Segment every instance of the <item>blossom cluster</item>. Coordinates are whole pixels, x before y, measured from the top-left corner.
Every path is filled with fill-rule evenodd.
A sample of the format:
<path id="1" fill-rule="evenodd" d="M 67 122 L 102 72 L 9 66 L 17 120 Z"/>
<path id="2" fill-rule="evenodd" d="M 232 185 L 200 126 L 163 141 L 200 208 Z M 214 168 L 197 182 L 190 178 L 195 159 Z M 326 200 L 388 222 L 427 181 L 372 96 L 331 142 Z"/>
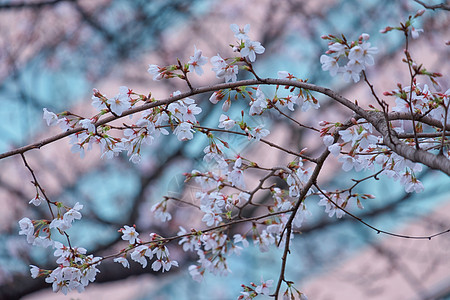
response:
<path id="1" fill-rule="evenodd" d="M 92 118 L 85 118 L 67 111 L 56 114 L 44 108 L 44 118 L 48 126 L 60 126 L 61 130 L 74 132 L 71 136 L 72 151 L 82 156 L 95 145 L 100 145 L 101 157 L 112 158 L 125 151 L 133 163 L 141 161 L 141 146 L 153 144 L 162 135 L 174 134 L 180 142 L 192 140 L 196 132 L 208 137 L 208 144 L 203 150 L 206 170 L 194 170 L 185 174 L 187 180 L 193 180 L 198 189 L 193 198 L 201 214 L 201 220 L 208 229 L 202 231 L 188 230 L 181 226 L 176 238 L 166 239 L 152 232 L 148 241 L 142 241 L 136 227 L 125 225 L 119 231 L 127 245 L 117 254 L 107 257 L 129 269 L 129 259 L 146 267 L 150 261 L 152 270 L 166 272 L 179 263 L 171 258 L 166 243 L 177 238 L 183 250 L 194 252 L 198 255 L 197 264 L 189 266 L 189 273 L 195 281 L 202 281 L 206 271 L 218 275 L 228 275 L 231 271 L 227 263 L 227 257 L 250 245 L 246 235 L 251 236 L 254 246 L 264 253 L 275 245 L 283 248 L 294 236 L 290 228 L 301 228 L 311 215 L 306 203 L 322 206 L 329 217 L 342 218 L 351 205 L 363 209 L 362 200 L 375 197 L 369 194 L 358 194 L 352 190 L 358 183 L 346 189 L 331 191 L 318 188 L 315 171 L 319 164 L 316 159 L 307 158 L 301 150 L 287 166 L 264 167 L 238 153 L 231 154 L 230 146 L 216 132 L 232 133 L 254 142 L 266 142 L 270 132 L 263 124 L 254 125 L 250 123 L 272 109 L 297 122 L 295 118 L 280 111 L 286 108 L 288 113 L 321 108 L 319 103 L 309 90 L 286 85 L 287 95 L 282 95 L 277 84 L 274 97 L 268 97 L 260 85 L 254 87 L 229 88 L 215 91 L 208 100 L 213 104 L 222 103 L 222 113 L 215 128 L 208 128 L 201 125 L 198 118 L 202 110 L 193 99 L 176 90 L 165 103 L 122 86 L 114 97 L 108 97 L 97 90 L 93 91 L 92 104 L 98 111 Z M 344 171 L 366 171 L 375 172 L 373 176 L 384 175 L 400 182 L 407 192 L 421 192 L 424 188 L 417 175 L 421 170 L 421 164 L 410 161 L 386 146 L 383 136 L 364 118 L 357 116 L 349 124 L 320 122 L 321 129 L 312 128 L 323 138 L 324 154 L 334 155 Z M 25 235 L 28 243 L 45 248 L 53 247 L 58 267 L 53 270 L 44 270 L 31 265 L 31 277 L 45 276 L 46 283 L 51 283 L 55 292 L 81 291 L 95 279 L 99 265 L 105 258 L 86 255 L 87 250 L 80 247 L 66 246 L 53 239 L 56 232 L 65 234 L 75 220 L 80 220 L 83 205 L 76 203 L 72 208 L 49 200 L 38 192 L 29 203 L 38 206 L 44 202 L 57 208 L 52 220 L 31 220 L 25 217 L 19 221 L 20 235 Z M 322 38 L 330 41 L 327 52 L 319 58 L 324 71 L 329 71 L 331 75 L 342 74 L 347 81 L 359 82 L 363 71 L 374 63 L 373 55 L 378 51 L 369 44 L 369 34 L 362 34 L 357 41 L 348 42 L 345 37 L 339 38 L 329 35 Z M 429 87 L 412 80 L 412 86 L 404 87 L 398 84 L 398 89 L 383 94 L 395 98 L 396 105 L 391 111 L 401 114 L 427 115 L 446 127 L 450 120 L 448 116 L 450 89 L 445 92 L 432 92 Z M 230 27 L 238 43 L 232 47 L 236 56 L 223 58 L 219 53 L 209 60 L 216 77 L 227 82 L 236 82 L 239 69 L 252 73 L 259 79 L 253 68 L 257 56 L 266 50 L 260 43 L 247 37 L 251 26 L 240 27 L 233 23 Z M 388 127 L 408 145 L 415 146 L 430 152 L 443 151 L 445 142 L 443 137 L 422 137 L 416 135 L 439 127 L 417 122 L 397 121 Z M 167 66 L 149 65 L 148 71 L 155 81 L 176 78 L 184 80 L 193 92 L 188 76 L 193 73 L 201 76 L 208 61 L 201 50 L 194 46 L 194 54 L 187 63 Z M 252 226 L 245 234 L 228 235 L 227 227 L 244 219 L 242 212 L 249 207 L 265 210 L 266 214 L 251 220 Z M 273 279 L 245 285 L 238 299 L 252 299 L 259 295 L 269 295 Z M 167 197 L 155 204 L 150 209 L 161 222 L 172 221 L 169 202 L 178 200 Z M 104 121 L 107 115 L 113 120 L 141 111 L 129 125 L 113 126 Z M 257 188 L 252 189 L 248 179 L 249 169 L 266 173 Z M 246 100 L 246 108 L 238 119 L 230 111 L 232 101 Z M 297 298 L 307 299 L 286 280 L 287 288 L 283 299 Z M 285 71 L 278 71 L 278 82 L 306 82 Z M 267 184 L 269 178 L 284 181 L 286 188 Z M 262 205 L 258 202 L 263 192 L 272 196 Z M 441 154 L 449 158 L 448 150 Z M 116 132 L 123 132 L 123 136 L 116 136 Z"/>
<path id="2" fill-rule="evenodd" d="M 157 271 L 161 270 L 162 272 L 169 271 L 173 265 L 174 266 L 178 267 L 178 262 L 169 258 L 169 249 L 164 244 L 164 239 L 156 234 L 151 232 L 150 237 L 150 241 L 144 243 L 138 238 L 139 234 L 134 227 L 124 225 L 126 226 L 118 231 L 122 233 L 122 239 L 129 242 L 130 246 L 120 252 L 124 253 L 118 257 L 114 258 L 114 262 L 120 263 L 126 268 L 130 267 L 129 263 L 126 257 L 128 252 L 131 252 L 130 257 L 133 261 L 141 264 L 144 269 L 148 265 L 148 260 L 152 260 L 156 256 L 151 266 L 153 271 Z"/>
<path id="3" fill-rule="evenodd" d="M 331 124 L 327 122 L 321 122 L 322 127 L 322 133 L 328 133 L 323 137 L 323 141 L 332 155 L 338 157 L 338 161 L 342 163 L 342 169 L 347 172 L 353 169 L 357 172 L 364 171 L 375 171 L 376 164 L 382 168 L 381 174 L 396 180 L 400 179 L 400 183 L 404 185 L 406 192 L 421 192 L 423 189 L 423 185 L 417 178 L 416 174 L 422 170 L 421 164 L 415 163 L 400 156 L 382 144 L 382 139 L 374 134 L 372 125 L 361 118 L 358 123 L 344 130 L 338 130 L 339 139 L 338 142 L 334 142 L 334 138 L 330 133 L 337 124 Z M 335 213 L 327 209 L 331 216 Z M 349 148 L 348 152 L 343 151 L 344 148 Z M 340 211 L 337 216 L 342 215 Z"/>
<path id="4" fill-rule="evenodd" d="M 61 232 L 65 231 L 71 227 L 73 221 L 81 219 L 81 213 L 79 212 L 84 206 L 76 202 L 73 208 L 59 207 L 58 214 L 52 221 L 46 220 L 42 220 L 32 221 L 28 218 L 24 218 L 19 221 L 20 230 L 18 234 L 27 236 L 27 242 L 35 246 L 46 248 L 51 247 L 55 249 L 54 254 L 58 267 L 53 270 L 45 270 L 32 265 L 30 271 L 33 278 L 45 276 L 45 281 L 51 284 L 54 292 L 60 291 L 65 294 L 72 290 L 76 290 L 81 293 L 89 283 L 95 281 L 96 274 L 100 271 L 96 268 L 102 262 L 102 257 L 95 257 L 92 255 L 86 255 L 87 250 L 81 247 L 67 246 L 57 241 L 52 239 L 52 233 L 51 229 L 55 229 Z M 60 214 L 63 209 L 67 210 L 64 214 Z"/>
<path id="5" fill-rule="evenodd" d="M 329 49 L 326 53 L 327 54 L 320 57 L 320 61 L 322 64 L 322 69 L 325 71 L 329 71 L 331 76 L 334 76 L 339 73 L 343 75 L 345 80 L 348 82 L 352 79 L 356 84 L 360 79 L 361 72 L 365 70 L 369 66 L 375 65 L 373 55 L 379 51 L 376 47 L 371 47 L 371 45 L 368 41 L 370 37 L 368 34 L 362 34 L 357 41 L 349 43 L 344 39 L 337 38 L 333 35 L 323 36 L 323 39 L 330 40 Z M 339 61 L 345 60 L 345 65 L 340 65 Z"/>

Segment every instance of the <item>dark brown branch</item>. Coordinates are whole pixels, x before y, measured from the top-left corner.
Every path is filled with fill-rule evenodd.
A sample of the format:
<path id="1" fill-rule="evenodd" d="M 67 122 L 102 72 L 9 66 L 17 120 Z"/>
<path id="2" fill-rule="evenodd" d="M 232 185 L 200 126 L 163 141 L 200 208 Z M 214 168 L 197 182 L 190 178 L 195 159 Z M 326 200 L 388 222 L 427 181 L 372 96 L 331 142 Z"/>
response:
<path id="1" fill-rule="evenodd" d="M 450 6 L 447 2 L 449 1 L 447 1 L 444 3 L 437 4 L 435 5 L 431 5 L 427 4 L 420 0 L 413 0 L 417 3 L 421 4 L 424 8 L 434 10 L 439 9 L 446 10 L 450 11 Z"/>
<path id="2" fill-rule="evenodd" d="M 50 1 L 32 2 L 26 2 L 10 3 L 0 4 L 0 10 L 5 9 L 3 10 L 10 9 L 40 9 L 46 6 L 52 6 L 57 4 L 61 2 L 75 2 L 78 0 L 48 0 Z"/>
<path id="3" fill-rule="evenodd" d="M 317 184 L 313 184 L 325 198 L 326 197 L 328 201 L 330 201 L 336 208 L 341 210 L 350 216 L 364 225 L 375 231 L 378 234 L 382 233 L 390 236 L 407 239 L 409 239 L 426 240 L 424 239 L 430 240 L 435 237 L 438 236 L 448 233 L 450 233 L 450 228 L 441 232 L 425 236 L 415 236 L 399 234 L 379 229 L 369 224 L 347 210 L 341 207 L 326 194 L 323 192 Z"/>
<path id="4" fill-rule="evenodd" d="M 387 146 L 401 156 L 414 162 L 421 163 L 433 169 L 439 170 L 450 176 L 450 160 L 444 156 L 438 156 L 421 149 L 415 149 L 402 143 L 393 131 L 390 137 L 389 132 L 388 125 L 384 119 L 384 115 L 380 115 L 380 112 L 367 111 L 336 92 L 327 88 L 308 83 L 291 80 L 266 78 L 268 79 L 258 80 L 254 79 L 195 88 L 191 91 L 187 92 L 162 100 L 144 104 L 125 111 L 119 118 L 120 118 L 155 107 L 165 105 L 190 96 L 235 87 L 253 85 L 282 85 L 296 87 L 318 92 L 328 96 L 338 102 L 369 122 L 381 133 Z M 65 132 L 37 143 L 33 144 L 1 154 L 0 159 L 26 152 L 32 149 L 38 148 L 78 132 L 86 130 L 80 127 Z M 116 116 L 109 116 L 95 123 L 96 127 L 118 119 Z M 438 124 L 437 120 L 431 121 L 433 119 L 426 117 L 420 119 L 420 115 L 416 120 L 426 123 L 426 120 Z M 403 114 L 388 114 L 391 120 L 396 119 L 392 116 L 400 116 Z M 404 119 L 410 119 L 411 116 L 405 115 Z"/>

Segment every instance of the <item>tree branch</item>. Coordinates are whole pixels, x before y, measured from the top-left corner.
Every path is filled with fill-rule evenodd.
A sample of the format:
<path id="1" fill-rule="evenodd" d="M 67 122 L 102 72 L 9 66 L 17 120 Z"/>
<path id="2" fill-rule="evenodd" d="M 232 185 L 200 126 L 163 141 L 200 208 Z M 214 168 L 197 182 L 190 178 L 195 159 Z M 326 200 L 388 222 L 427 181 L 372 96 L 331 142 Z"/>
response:
<path id="1" fill-rule="evenodd" d="M 22 8 L 29 9 L 40 9 L 46 6 L 50 6 L 55 5 L 61 2 L 75 2 L 78 0 L 48 0 L 50 1 L 32 2 L 26 2 L 10 3 L 0 4 L 0 10 L 7 9 L 24 9 Z"/>
<path id="2" fill-rule="evenodd" d="M 125 111 L 120 117 L 110 116 L 98 121 L 94 126 L 99 126 L 135 113 L 159 106 L 166 105 L 178 100 L 195 95 L 225 89 L 251 85 L 281 85 L 295 87 L 314 91 L 328 96 L 357 114 L 371 123 L 382 135 L 386 145 L 399 155 L 412 161 L 421 163 L 433 169 L 439 170 L 450 176 L 450 160 L 442 155 L 435 155 L 420 149 L 415 149 L 402 143 L 394 132 L 390 137 L 388 126 L 381 112 L 367 111 L 331 89 L 304 82 L 281 79 L 273 79 L 267 78 L 260 80 L 254 79 L 228 83 L 224 83 L 197 88 L 193 88 L 192 91 L 187 92 L 161 100 L 144 104 Z M 78 132 L 85 130 L 84 128 L 80 127 L 65 132 L 33 144 L 0 154 L 0 159 L 19 154 L 24 153 L 29 150 L 38 148 Z M 438 120 L 432 121 L 432 118 L 425 117 L 416 119 L 425 123 L 426 120 L 437 124 Z M 393 119 L 401 119 L 402 114 L 388 114 Z M 410 115 L 404 115 L 405 119 L 411 119 Z"/>
<path id="3" fill-rule="evenodd" d="M 444 3 L 442 3 L 434 5 L 429 5 L 420 0 L 414 0 L 416 3 L 421 4 L 424 8 L 434 10 L 439 9 L 446 10 L 450 11 L 450 5 L 446 3 L 449 1 L 447 1 Z"/>

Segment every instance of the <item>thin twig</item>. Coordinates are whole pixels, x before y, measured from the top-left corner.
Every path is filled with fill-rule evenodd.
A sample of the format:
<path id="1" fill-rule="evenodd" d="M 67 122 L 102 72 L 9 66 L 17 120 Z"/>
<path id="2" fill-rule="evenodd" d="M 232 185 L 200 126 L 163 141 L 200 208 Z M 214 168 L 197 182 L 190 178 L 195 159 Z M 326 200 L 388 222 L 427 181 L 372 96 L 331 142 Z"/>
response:
<path id="1" fill-rule="evenodd" d="M 314 185 L 324 197 L 326 197 L 328 201 L 330 201 L 336 208 L 341 210 L 350 216 L 364 225 L 372 229 L 378 234 L 382 233 L 391 236 L 400 238 L 411 239 L 423 240 L 425 239 L 430 240 L 435 237 L 441 235 L 448 233 L 450 233 L 450 229 L 426 236 L 414 236 L 399 234 L 379 229 L 369 224 L 347 210 L 341 207 L 326 194 L 321 190 L 319 186 L 315 183 Z"/>
<path id="2" fill-rule="evenodd" d="M 33 184 L 38 187 L 38 188 L 44 197 L 46 201 L 50 212 L 53 220 L 55 218 L 52 210 L 50 204 L 54 204 L 54 202 L 51 202 L 47 196 L 44 189 L 42 187 L 39 183 L 35 174 L 33 170 L 28 163 L 23 153 L 21 153 L 21 156 L 25 166 L 29 171 L 31 174 L 33 178 Z"/>
<path id="3" fill-rule="evenodd" d="M 445 10 L 449 10 L 450 12 L 450 5 L 446 3 L 449 1 L 447 1 L 439 4 L 431 5 L 427 4 L 420 0 L 413 0 L 417 3 L 421 4 L 424 8 L 433 10 L 440 9 Z"/>

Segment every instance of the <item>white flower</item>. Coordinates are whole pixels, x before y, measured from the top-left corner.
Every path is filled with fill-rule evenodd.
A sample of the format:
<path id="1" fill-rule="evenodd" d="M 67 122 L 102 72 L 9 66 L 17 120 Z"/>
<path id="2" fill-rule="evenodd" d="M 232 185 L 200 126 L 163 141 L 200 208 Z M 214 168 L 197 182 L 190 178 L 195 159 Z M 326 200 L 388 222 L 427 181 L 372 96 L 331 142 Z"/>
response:
<path id="1" fill-rule="evenodd" d="M 139 163 L 141 160 L 141 155 L 137 153 L 135 153 L 131 155 L 129 161 L 133 162 L 135 164 Z"/>
<path id="2" fill-rule="evenodd" d="M 80 202 L 77 202 L 72 209 L 71 209 L 64 214 L 63 218 L 64 222 L 68 224 L 72 223 L 75 219 L 79 220 L 82 216 L 80 212 L 78 211 L 81 210 L 83 207 L 84 206 L 78 203 Z"/>
<path id="3" fill-rule="evenodd" d="M 88 130 L 87 131 L 91 133 L 95 133 L 95 126 L 92 120 L 90 119 L 83 119 L 79 121 L 80 125 L 84 128 Z"/>
<path id="4" fill-rule="evenodd" d="M 342 168 L 343 170 L 347 172 L 351 170 L 354 167 L 355 163 L 355 158 L 351 156 L 347 155 L 342 155 L 338 160 L 343 163 Z"/>
<path id="5" fill-rule="evenodd" d="M 406 193 L 410 193 L 414 191 L 417 193 L 423 192 L 424 188 L 424 187 L 421 181 L 419 180 L 409 172 L 405 172 L 401 177 L 400 181 L 404 186 Z"/>
<path id="6" fill-rule="evenodd" d="M 198 282 L 202 282 L 203 281 L 203 277 L 204 271 L 201 272 L 199 271 L 200 267 L 195 265 L 190 265 L 188 269 L 190 274 L 194 280 Z"/>
<path id="7" fill-rule="evenodd" d="M 374 60 L 372 55 L 377 53 L 378 49 L 375 47 L 369 47 L 372 45 L 368 42 L 365 42 L 360 45 L 356 46 L 354 46 L 350 51 L 348 57 L 349 60 L 353 60 L 357 61 L 363 65 L 363 70 L 365 67 L 365 65 L 372 65 L 374 64 Z"/>
<path id="8" fill-rule="evenodd" d="M 130 99 L 129 94 L 128 95 L 129 90 L 126 86 L 121 86 L 119 90 L 119 94 L 118 94 L 114 97 L 107 100 L 107 102 L 110 106 L 110 110 L 115 114 L 119 116 L 122 115 L 123 112 L 131 107 Z"/>
<path id="9" fill-rule="evenodd" d="M 32 205 L 38 206 L 43 202 L 45 202 L 45 199 L 42 197 L 38 195 L 35 196 L 37 197 L 35 197 L 29 201 L 29 204 L 34 204 Z"/>
<path id="10" fill-rule="evenodd" d="M 100 110 L 107 109 L 105 102 L 100 98 L 94 95 L 93 95 L 91 99 L 92 99 L 92 106 L 96 108 L 96 109 L 100 111 Z M 98 93 L 98 92 L 95 88 L 94 93 L 94 94 Z"/>
<path id="11" fill-rule="evenodd" d="M 290 79 L 288 80 L 295 78 L 294 76 L 286 71 L 278 71 L 277 73 L 278 79 Z"/>
<path id="12" fill-rule="evenodd" d="M 19 231 L 19 235 L 26 235 L 27 237 L 27 242 L 31 244 L 34 240 L 35 239 L 34 232 L 34 226 L 31 220 L 30 219 L 25 217 L 26 218 L 23 218 L 19 221 L 19 225 L 21 230 Z"/>
<path id="13" fill-rule="evenodd" d="M 326 55 L 322 55 L 320 58 L 320 61 L 322 65 L 322 70 L 326 71 L 328 70 L 329 71 L 331 76 L 335 76 L 338 72 L 340 69 L 337 59 Z"/>
<path id="14" fill-rule="evenodd" d="M 250 133 L 252 136 L 253 137 L 258 141 L 262 138 L 270 134 L 270 131 L 264 128 L 264 125 L 259 125 L 251 130 Z"/>
<path id="15" fill-rule="evenodd" d="M 231 81 L 236 83 L 238 71 L 238 66 L 236 65 L 229 65 L 218 53 L 218 55 L 211 58 L 211 62 L 213 66 L 212 70 L 216 73 L 216 77 L 219 78 L 224 78 L 226 83 L 227 82 L 231 80 Z"/>
<path id="16" fill-rule="evenodd" d="M 367 41 L 370 37 L 370 35 L 366 33 L 362 33 L 361 36 L 361 38 L 365 41 Z"/>
<path id="17" fill-rule="evenodd" d="M 210 102 L 214 104 L 216 104 L 221 100 L 223 99 L 224 95 L 223 96 L 222 91 L 215 91 L 211 96 L 209 99 Z"/>
<path id="18" fill-rule="evenodd" d="M 235 186 L 241 189 L 245 189 L 245 185 L 243 173 L 243 170 L 239 168 L 235 167 L 233 169 L 227 176 L 228 181 L 233 185 L 231 186 Z"/>
<path id="19" fill-rule="evenodd" d="M 338 206 L 342 207 L 345 201 L 344 196 L 348 196 L 348 192 L 345 192 L 344 195 L 338 194 L 331 194 L 327 197 L 323 195 L 320 195 L 321 199 L 318 204 L 320 206 L 325 206 L 325 213 L 327 213 L 329 217 L 333 217 L 336 213 L 336 218 L 341 218 L 345 213 L 344 211 L 337 207 L 336 208 L 335 202 Z M 334 201 L 332 202 L 327 198 L 329 197 L 332 200 Z"/>
<path id="20" fill-rule="evenodd" d="M 360 138 L 359 145 L 362 149 L 366 149 L 367 148 L 371 145 L 376 145 L 377 141 L 378 143 L 378 138 L 375 136 L 370 134 L 368 131 L 365 130 L 359 134 Z"/>
<path id="21" fill-rule="evenodd" d="M 235 24 L 231 24 L 230 27 L 230 28 L 233 32 L 235 37 L 241 40 L 249 39 L 247 35 L 250 29 L 250 25 L 248 24 L 245 25 L 244 28 L 240 28 L 239 26 Z"/>
<path id="22" fill-rule="evenodd" d="M 39 274 L 40 269 L 36 266 L 32 265 L 30 265 L 31 269 L 30 270 L 32 279 L 33 278 L 37 278 L 37 277 Z"/>
<path id="23" fill-rule="evenodd" d="M 177 136 L 178 140 L 183 141 L 189 140 L 193 138 L 193 132 L 194 132 L 192 123 L 186 122 L 182 122 L 174 129 L 173 133 Z"/>
<path id="24" fill-rule="evenodd" d="M 128 260 L 124 257 L 120 257 L 116 258 L 112 261 L 119 263 L 120 263 L 124 266 L 123 267 L 127 268 L 131 268 L 130 267 Z"/>
<path id="25" fill-rule="evenodd" d="M 264 109 L 268 108 L 267 107 L 267 103 L 266 98 L 264 94 L 260 88 L 259 89 L 259 85 L 256 91 L 256 95 L 249 104 L 250 105 L 250 109 L 249 111 L 250 115 L 258 115 L 262 113 Z"/>
<path id="26" fill-rule="evenodd" d="M 195 71 L 200 77 L 204 72 L 201 66 L 205 65 L 208 62 L 207 57 L 202 56 L 202 52 L 201 50 L 197 50 L 197 49 L 194 45 L 194 56 L 191 56 L 189 62 L 188 61 L 189 67 L 189 71 L 191 72 Z"/>
<path id="27" fill-rule="evenodd" d="M 52 240 L 51 239 L 50 235 L 46 235 L 48 236 L 38 236 L 33 242 L 33 246 L 43 247 L 44 248 L 48 248 L 49 246 L 53 246 L 54 241 Z"/>
<path id="28" fill-rule="evenodd" d="M 346 49 L 347 51 L 347 46 L 343 44 L 337 42 L 330 45 L 329 46 L 329 50 L 331 50 L 332 51 L 334 56 L 338 57 L 344 55 L 345 55 Z"/>
<path id="29" fill-rule="evenodd" d="M 251 62 L 254 62 L 256 59 L 256 54 L 260 54 L 264 53 L 265 49 L 261 44 L 260 42 L 248 40 L 245 40 L 244 44 L 244 48 L 241 51 L 241 55 L 244 57 L 248 57 Z"/>
<path id="30" fill-rule="evenodd" d="M 49 111 L 45 108 L 43 108 L 43 118 L 46 122 L 48 126 L 52 126 L 57 124 L 58 122 L 58 116 L 54 113 L 50 111 Z"/>
<path id="31" fill-rule="evenodd" d="M 153 256 L 153 254 L 151 250 L 148 246 L 144 245 L 143 245 L 136 247 L 130 256 L 132 260 L 137 262 L 141 264 L 144 269 L 147 265 L 147 262 L 146 255 L 150 260 Z"/>
<path id="32" fill-rule="evenodd" d="M 183 121 L 187 122 L 196 123 L 197 121 L 195 115 L 197 115 L 201 113 L 202 111 L 202 109 L 195 104 L 191 104 L 186 108 L 186 112 L 183 115 Z"/>
<path id="33" fill-rule="evenodd" d="M 157 218 L 158 218 L 163 222 L 170 221 L 172 218 L 171 214 L 167 211 L 167 201 L 165 201 L 158 203 L 154 204 L 151 208 L 151 212 L 153 212 Z"/>
<path id="34" fill-rule="evenodd" d="M 202 219 L 202 221 L 206 223 L 207 226 L 212 226 L 212 225 L 216 226 L 217 225 L 222 221 L 222 217 L 218 214 L 214 213 L 212 210 L 208 210 L 210 211 L 206 212 Z"/>
<path id="35" fill-rule="evenodd" d="M 235 126 L 236 123 L 237 122 L 231 119 L 227 116 L 223 114 L 222 113 L 219 119 L 219 123 L 218 127 L 220 128 L 224 128 L 225 130 L 229 130 Z"/>
<path id="36" fill-rule="evenodd" d="M 261 285 L 259 285 L 255 288 L 255 292 L 259 294 L 269 295 L 270 294 L 270 290 L 269 289 L 272 285 L 274 281 L 275 280 L 267 280 L 265 283 L 262 279 L 261 281 Z"/>
<path id="37" fill-rule="evenodd" d="M 341 146 L 337 143 L 333 144 L 328 147 L 328 149 L 332 155 L 334 155 L 336 157 L 340 154 L 341 148 Z"/>
<path id="38" fill-rule="evenodd" d="M 158 81 L 162 79 L 163 77 L 163 75 L 161 71 L 162 67 L 161 69 L 159 66 L 152 64 L 150 64 L 148 70 L 147 70 L 152 76 L 153 74 L 153 79 L 154 81 Z"/>
<path id="39" fill-rule="evenodd" d="M 300 107 L 303 106 L 304 103 L 302 98 L 297 97 L 299 96 L 293 95 L 289 95 L 285 98 L 287 106 L 289 110 L 294 111 L 294 104 L 296 104 L 300 106 Z"/>
<path id="40" fill-rule="evenodd" d="M 329 135 L 325 135 L 323 138 L 323 143 L 324 141 L 325 146 L 327 146 L 327 147 L 332 145 L 334 141 L 334 140 L 333 136 Z"/>
<path id="41" fill-rule="evenodd" d="M 419 33 L 424 31 L 422 30 L 424 29 L 417 29 L 413 26 L 411 26 L 411 35 L 413 39 L 417 39 L 419 37 Z"/>
<path id="42" fill-rule="evenodd" d="M 123 240 L 128 240 L 130 244 L 134 244 L 139 241 L 138 237 L 139 233 L 136 231 L 134 227 L 129 227 L 131 226 L 124 225 L 124 229 L 121 230 L 122 234 L 123 234 L 122 237 Z"/>
<path id="43" fill-rule="evenodd" d="M 299 228 L 302 224 L 304 220 L 312 215 L 310 211 L 308 211 L 305 204 L 303 203 L 302 203 L 297 212 L 293 221 L 294 225 Z"/>

